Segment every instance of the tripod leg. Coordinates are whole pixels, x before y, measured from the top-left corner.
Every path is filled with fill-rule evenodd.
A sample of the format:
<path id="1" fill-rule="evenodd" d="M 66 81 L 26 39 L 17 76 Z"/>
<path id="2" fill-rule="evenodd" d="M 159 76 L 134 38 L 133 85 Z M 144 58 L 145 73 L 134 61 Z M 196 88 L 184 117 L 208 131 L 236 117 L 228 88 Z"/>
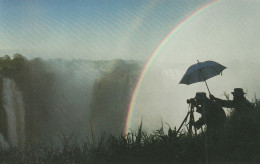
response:
<path id="1" fill-rule="evenodd" d="M 188 132 L 191 137 L 192 134 L 192 128 L 194 120 L 192 120 L 192 117 L 193 113 L 191 111 L 190 116 L 189 127 Z"/>
<path id="2" fill-rule="evenodd" d="M 178 134 L 183 125 L 187 120 L 188 117 L 190 113 L 190 111 L 188 111 L 188 112 L 182 123 L 179 128 L 178 127 L 177 134 Z"/>
<path id="3" fill-rule="evenodd" d="M 195 135 L 197 135 L 197 130 L 193 123 L 195 122 L 194 119 L 194 109 L 192 105 L 190 112 L 190 119 L 189 130 L 189 134 L 192 135 L 192 125 L 194 127 Z"/>

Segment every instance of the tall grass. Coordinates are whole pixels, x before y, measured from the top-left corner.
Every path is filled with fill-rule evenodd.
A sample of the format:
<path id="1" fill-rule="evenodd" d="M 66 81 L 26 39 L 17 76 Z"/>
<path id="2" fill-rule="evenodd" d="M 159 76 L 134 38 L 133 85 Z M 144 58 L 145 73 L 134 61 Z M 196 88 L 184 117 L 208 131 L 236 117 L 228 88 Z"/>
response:
<path id="1" fill-rule="evenodd" d="M 260 102 L 254 101 L 254 109 L 247 112 L 247 114 L 240 118 L 234 117 L 232 111 L 227 120 L 220 136 L 216 137 L 207 136 L 207 143 L 205 143 L 205 133 L 194 134 L 190 135 L 184 130 L 178 135 L 176 128 L 168 128 L 168 132 L 165 131 L 163 126 L 151 134 L 146 133 L 143 129 L 142 123 L 137 131 L 131 131 L 125 135 L 121 134 L 117 136 L 104 134 L 97 141 L 86 139 L 86 141 L 79 143 L 76 136 L 66 136 L 62 134 L 59 136 L 63 147 L 59 148 L 52 146 L 47 146 L 44 144 L 32 145 L 28 146 L 21 150 L 15 148 L 5 149 L 0 149 L 0 161 L 4 163 L 77 163 L 205 163 L 207 159 L 209 163 L 260 163 Z"/>

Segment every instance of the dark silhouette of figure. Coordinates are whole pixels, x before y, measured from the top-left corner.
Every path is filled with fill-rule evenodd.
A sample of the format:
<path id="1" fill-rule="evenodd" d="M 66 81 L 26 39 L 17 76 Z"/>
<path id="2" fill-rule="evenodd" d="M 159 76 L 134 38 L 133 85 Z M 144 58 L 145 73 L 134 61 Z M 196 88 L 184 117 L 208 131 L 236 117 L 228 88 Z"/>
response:
<path id="1" fill-rule="evenodd" d="M 235 88 L 233 93 L 232 91 L 233 96 L 233 100 L 224 100 L 217 98 L 210 94 L 210 99 L 215 101 L 217 103 L 222 107 L 233 108 L 234 110 L 234 115 L 241 115 L 245 114 L 250 111 L 249 110 L 253 108 L 253 106 L 244 96 L 245 93 L 244 92 L 242 88 Z"/>
<path id="2" fill-rule="evenodd" d="M 195 97 L 196 101 L 196 108 L 198 109 L 195 111 L 201 114 L 201 118 L 199 118 L 199 120 L 194 123 L 194 126 L 198 129 L 202 127 L 205 123 L 207 126 L 207 132 L 208 134 L 216 136 L 222 128 L 224 124 L 226 117 L 225 113 L 222 107 L 220 106 L 215 102 L 206 97 L 206 93 L 202 92 L 198 92 Z"/>

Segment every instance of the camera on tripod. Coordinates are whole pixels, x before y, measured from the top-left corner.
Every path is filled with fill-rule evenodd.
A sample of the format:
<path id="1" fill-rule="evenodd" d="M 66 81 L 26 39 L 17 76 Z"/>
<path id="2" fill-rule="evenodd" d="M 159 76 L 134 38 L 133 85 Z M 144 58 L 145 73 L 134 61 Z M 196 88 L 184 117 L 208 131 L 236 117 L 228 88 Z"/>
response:
<path id="1" fill-rule="evenodd" d="M 197 106 L 196 98 L 189 98 L 191 99 L 187 99 L 187 104 L 189 104 L 189 110 L 186 116 L 180 126 L 177 131 L 177 135 L 179 133 L 182 127 L 187 121 L 189 119 L 187 126 L 188 124 L 188 132 L 191 136 L 193 130 L 191 129 L 194 129 L 195 134 L 197 134 L 197 130 L 194 125 L 194 107 L 198 107 Z"/>
<path id="2" fill-rule="evenodd" d="M 195 123 L 194 114 L 194 110 L 196 107 L 196 112 L 200 113 L 201 114 L 203 113 L 203 109 L 202 105 L 207 98 L 205 92 L 197 92 L 195 97 L 193 98 L 187 99 L 186 103 L 190 105 L 189 106 L 188 112 L 180 126 L 177 131 L 177 135 L 179 133 L 183 125 L 188 121 L 188 131 L 189 135 L 192 135 L 193 131 L 195 132 L 195 135 L 197 135 L 197 128 L 194 123 Z M 188 120 L 189 118 L 189 122 Z"/>
<path id="3" fill-rule="evenodd" d="M 194 98 L 189 98 L 191 99 L 187 99 L 187 104 L 195 105 L 194 104 L 196 103 L 196 99 Z"/>

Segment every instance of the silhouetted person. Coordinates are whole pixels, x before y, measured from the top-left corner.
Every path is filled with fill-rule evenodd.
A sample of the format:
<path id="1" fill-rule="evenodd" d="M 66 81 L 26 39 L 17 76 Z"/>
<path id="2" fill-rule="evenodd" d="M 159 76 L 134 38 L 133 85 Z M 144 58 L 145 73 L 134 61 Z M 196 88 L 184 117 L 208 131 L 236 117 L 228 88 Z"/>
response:
<path id="1" fill-rule="evenodd" d="M 221 107 L 234 108 L 234 114 L 238 114 L 242 115 L 247 113 L 251 108 L 252 110 L 253 106 L 244 96 L 245 93 L 244 93 L 242 88 L 235 88 L 233 93 L 232 91 L 233 96 L 233 100 L 224 100 L 217 98 L 210 94 L 210 99 L 213 100 L 221 106 Z"/>
<path id="2" fill-rule="evenodd" d="M 207 133 L 211 135 L 215 135 L 216 136 L 222 128 L 224 124 L 226 117 L 225 113 L 222 107 L 220 106 L 215 102 L 206 97 L 206 93 L 202 92 L 198 92 L 195 97 L 196 101 L 196 108 L 198 109 L 195 111 L 201 114 L 201 118 L 199 118 L 199 120 L 194 123 L 194 126 L 198 129 L 202 127 L 205 123 L 207 126 Z"/>

